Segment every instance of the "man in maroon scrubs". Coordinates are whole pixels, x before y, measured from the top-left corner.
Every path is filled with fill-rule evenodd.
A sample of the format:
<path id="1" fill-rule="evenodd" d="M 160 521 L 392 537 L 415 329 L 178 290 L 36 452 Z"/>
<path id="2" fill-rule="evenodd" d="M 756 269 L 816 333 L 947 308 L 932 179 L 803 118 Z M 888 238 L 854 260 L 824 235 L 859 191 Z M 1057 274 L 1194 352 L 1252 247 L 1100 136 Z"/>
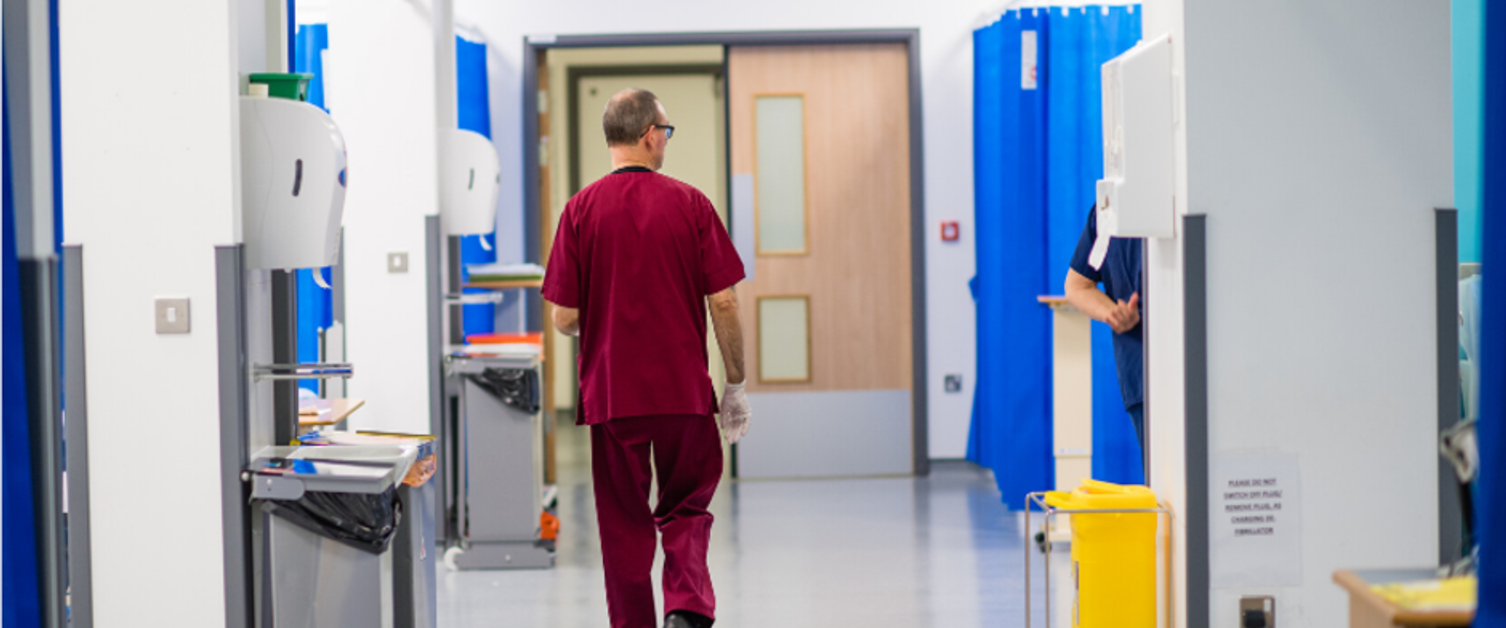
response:
<path id="1" fill-rule="evenodd" d="M 555 305 L 552 321 L 561 332 L 580 336 L 580 400 L 577 423 L 591 426 L 593 479 L 611 625 L 615 628 L 653 628 L 658 622 L 650 579 L 658 534 L 662 534 L 665 559 L 662 581 L 667 628 L 701 628 L 714 622 L 715 601 L 706 558 L 713 516 L 707 510 L 724 468 L 716 418 L 717 404 L 707 365 L 707 301 L 726 369 L 727 384 L 720 410 L 721 436 L 734 443 L 746 433 L 752 411 L 745 396 L 742 336 L 734 285 L 745 277 L 743 265 L 710 201 L 694 187 L 658 173 L 674 129 L 653 93 L 631 89 L 616 94 L 606 107 L 603 122 L 614 171 L 576 194 L 567 204 L 557 230 L 543 286 L 543 297 Z M 649 509 L 652 468 L 658 472 L 658 506 Z"/>

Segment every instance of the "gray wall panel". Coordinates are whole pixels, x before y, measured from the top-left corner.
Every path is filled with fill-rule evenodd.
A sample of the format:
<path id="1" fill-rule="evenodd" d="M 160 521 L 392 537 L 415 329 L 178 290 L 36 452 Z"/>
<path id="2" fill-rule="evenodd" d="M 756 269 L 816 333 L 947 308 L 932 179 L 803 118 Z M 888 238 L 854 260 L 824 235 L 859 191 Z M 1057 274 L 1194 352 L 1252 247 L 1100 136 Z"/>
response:
<path id="1" fill-rule="evenodd" d="M 246 299 L 243 279 L 245 274 L 242 245 L 216 247 L 216 331 L 218 346 L 218 369 L 220 416 L 220 473 L 224 558 L 226 627 L 231 628 L 246 628 L 252 625 L 251 613 L 254 607 L 251 572 L 252 560 L 247 492 L 239 476 L 249 463 L 249 407 L 247 363 Z"/>
<path id="2" fill-rule="evenodd" d="M 426 368 L 430 412 L 428 434 L 433 435 L 440 434 L 444 400 L 442 365 L 444 346 L 443 327 L 443 291 L 441 263 L 443 252 L 443 237 L 438 214 L 425 217 L 426 316 L 427 322 L 428 363 Z"/>
<path id="3" fill-rule="evenodd" d="M 754 412 L 749 433 L 737 446 L 738 477 L 745 479 L 913 474 L 912 425 L 912 397 L 910 391 L 900 389 L 781 393 L 752 393 L 748 396 Z"/>
<path id="4" fill-rule="evenodd" d="M 1185 565 L 1187 621 L 1189 628 L 1207 628 L 1210 617 L 1209 509 L 1208 422 L 1206 215 L 1189 215 L 1184 217 L 1182 237 L 1184 241 L 1184 305 L 1185 450 L 1185 514 L 1186 558 Z"/>
<path id="5" fill-rule="evenodd" d="M 1459 422 L 1461 415 L 1461 387 L 1459 322 L 1460 318 L 1459 296 L 1458 215 L 1455 209 L 1437 209 L 1435 213 L 1436 315 L 1438 381 L 1438 431 L 1442 433 Z M 1457 476 L 1452 465 L 1440 456 L 1438 460 L 1439 476 L 1439 564 L 1445 565 L 1459 559 L 1462 554 L 1463 532 L 1462 507 Z"/>
<path id="6" fill-rule="evenodd" d="M 24 348 L 28 370 L 26 385 L 30 425 L 32 486 L 36 517 L 34 523 L 43 620 L 46 625 L 62 625 L 65 615 L 64 597 L 66 570 L 64 554 L 62 465 L 63 461 L 62 391 L 58 320 L 59 293 L 57 259 L 49 254 L 39 258 L 18 260 L 18 267 L 24 334 Z"/>
<path id="7" fill-rule="evenodd" d="M 65 349 L 66 353 L 65 402 L 67 489 L 68 578 L 70 594 L 70 624 L 72 628 L 92 628 L 93 622 L 90 528 L 90 510 L 85 353 L 82 246 L 63 247 Z"/>

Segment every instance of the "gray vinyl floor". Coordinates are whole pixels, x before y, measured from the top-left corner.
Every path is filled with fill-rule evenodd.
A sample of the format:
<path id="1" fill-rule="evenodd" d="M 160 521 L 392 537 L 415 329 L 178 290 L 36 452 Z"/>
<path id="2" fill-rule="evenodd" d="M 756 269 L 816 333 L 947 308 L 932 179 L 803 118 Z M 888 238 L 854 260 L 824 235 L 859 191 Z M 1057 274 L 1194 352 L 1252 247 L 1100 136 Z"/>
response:
<path id="1" fill-rule="evenodd" d="M 712 504 L 715 520 L 709 558 L 718 602 L 718 627 L 925 627 L 1022 626 L 1024 622 L 1023 518 L 1004 509 L 990 473 L 966 462 L 937 463 L 929 477 L 787 481 L 723 481 Z M 599 545 L 590 483 L 588 440 L 585 428 L 560 426 L 559 472 L 561 534 L 554 570 L 446 572 L 441 566 L 438 613 L 440 628 L 514 626 L 605 628 L 607 623 Z M 1065 552 L 1057 552 L 1052 566 L 1064 565 Z M 1053 569 L 1057 587 L 1066 569 Z M 1037 605 L 1041 587 L 1036 573 Z"/>

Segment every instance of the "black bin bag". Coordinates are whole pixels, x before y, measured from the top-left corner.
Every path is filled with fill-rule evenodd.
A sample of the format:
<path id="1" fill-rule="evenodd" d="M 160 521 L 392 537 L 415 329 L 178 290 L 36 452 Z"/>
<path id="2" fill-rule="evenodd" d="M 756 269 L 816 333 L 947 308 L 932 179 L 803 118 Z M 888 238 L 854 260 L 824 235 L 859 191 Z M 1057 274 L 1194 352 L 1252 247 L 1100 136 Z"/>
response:
<path id="1" fill-rule="evenodd" d="M 539 412 L 539 383 L 537 371 L 533 369 L 501 368 L 486 368 L 480 375 L 470 374 L 465 377 L 494 395 L 504 404 L 517 408 L 529 414 L 533 414 Z"/>
<path id="2" fill-rule="evenodd" d="M 319 492 L 306 492 L 298 500 L 269 500 L 263 502 L 265 508 L 275 515 L 304 529 L 356 548 L 379 554 L 387 549 L 401 519 L 402 507 L 397 495 L 397 487 L 390 487 L 378 494 Z"/>

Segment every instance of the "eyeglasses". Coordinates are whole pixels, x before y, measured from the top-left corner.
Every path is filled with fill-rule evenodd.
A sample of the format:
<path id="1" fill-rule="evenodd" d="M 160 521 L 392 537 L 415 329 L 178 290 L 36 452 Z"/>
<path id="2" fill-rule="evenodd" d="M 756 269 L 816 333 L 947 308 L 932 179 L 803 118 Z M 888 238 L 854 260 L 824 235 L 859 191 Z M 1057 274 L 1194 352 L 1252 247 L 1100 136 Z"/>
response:
<path id="1" fill-rule="evenodd" d="M 675 128 L 673 125 L 664 125 L 652 124 L 640 136 L 640 138 L 645 136 L 655 128 L 661 128 L 666 131 L 665 136 L 665 140 L 672 138 Z"/>

